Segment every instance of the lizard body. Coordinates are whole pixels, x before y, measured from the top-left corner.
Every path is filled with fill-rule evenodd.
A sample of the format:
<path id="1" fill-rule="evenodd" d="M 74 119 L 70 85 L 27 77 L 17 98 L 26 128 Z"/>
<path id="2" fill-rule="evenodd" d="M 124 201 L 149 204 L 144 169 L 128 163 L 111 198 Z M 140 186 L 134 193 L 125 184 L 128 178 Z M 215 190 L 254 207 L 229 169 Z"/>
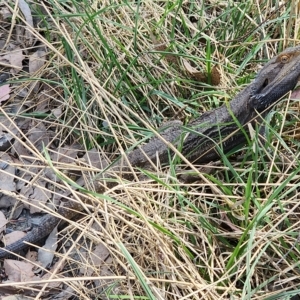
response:
<path id="1" fill-rule="evenodd" d="M 112 170 L 122 172 L 123 178 L 131 179 L 133 175 L 121 171 L 128 169 L 128 163 L 133 167 L 150 167 L 151 162 L 156 163 L 157 159 L 162 163 L 168 163 L 170 154 L 170 144 L 176 148 L 191 162 L 206 163 L 220 158 L 218 147 L 225 153 L 237 146 L 246 142 L 246 137 L 241 127 L 247 132 L 247 122 L 260 122 L 261 118 L 269 111 L 270 106 L 295 87 L 300 76 L 300 46 L 296 47 L 289 48 L 270 60 L 258 73 L 254 81 L 234 97 L 231 102 L 211 111 L 206 112 L 185 126 L 180 121 L 173 121 L 166 124 L 157 135 L 150 139 L 148 143 L 132 151 L 127 155 L 127 159 L 117 163 Z M 48 214 L 43 217 L 39 226 L 35 228 L 23 238 L 5 248 L 0 249 L 0 259 L 9 256 L 11 252 L 16 253 L 27 247 L 25 242 L 34 243 L 49 234 L 62 218 Z M 58 214 L 65 219 L 72 219 L 82 208 L 79 202 L 69 201 L 59 207 Z M 105 190 L 102 179 L 98 178 L 95 182 L 95 191 L 102 194 Z M 103 172 L 102 177 L 107 177 Z"/>

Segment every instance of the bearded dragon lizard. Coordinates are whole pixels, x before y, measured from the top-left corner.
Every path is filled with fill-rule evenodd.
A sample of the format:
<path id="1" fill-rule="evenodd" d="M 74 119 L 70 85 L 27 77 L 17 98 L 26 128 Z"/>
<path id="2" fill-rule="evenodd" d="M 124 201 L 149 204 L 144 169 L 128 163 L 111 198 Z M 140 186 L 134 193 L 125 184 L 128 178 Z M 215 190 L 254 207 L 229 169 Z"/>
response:
<path id="1" fill-rule="evenodd" d="M 173 121 L 166 124 L 149 142 L 129 153 L 126 159 L 116 164 L 113 169 L 121 173 L 124 179 L 131 179 L 131 175 L 123 171 L 129 168 L 129 164 L 133 167 L 148 167 L 159 159 L 160 163 L 167 163 L 174 147 L 179 150 L 190 162 L 205 163 L 219 159 L 222 153 L 226 153 L 235 147 L 246 142 L 247 123 L 261 122 L 262 118 L 270 109 L 271 105 L 275 103 L 283 96 L 295 87 L 300 76 L 300 46 L 287 49 L 270 60 L 258 73 L 254 81 L 234 97 L 232 101 L 216 109 L 206 112 L 185 126 L 179 121 Z M 26 242 L 33 243 L 48 235 L 62 218 L 48 214 L 43 217 L 40 225 L 32 230 L 23 238 L 5 248 L 0 249 L 0 258 L 5 258 L 12 253 L 16 253 L 27 247 Z M 65 219 L 70 219 L 83 209 L 81 205 L 74 201 L 69 201 L 58 207 L 58 214 Z M 102 193 L 106 190 L 102 178 L 95 179 L 96 192 Z M 103 177 L 107 177 L 104 172 Z"/>

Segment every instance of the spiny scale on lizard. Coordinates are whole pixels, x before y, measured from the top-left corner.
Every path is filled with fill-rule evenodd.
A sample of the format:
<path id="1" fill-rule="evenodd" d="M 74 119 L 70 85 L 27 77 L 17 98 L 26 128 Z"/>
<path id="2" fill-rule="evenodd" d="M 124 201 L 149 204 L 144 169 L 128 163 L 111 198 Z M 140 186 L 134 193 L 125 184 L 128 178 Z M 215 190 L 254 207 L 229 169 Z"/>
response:
<path id="1" fill-rule="evenodd" d="M 133 167 L 149 167 L 159 159 L 160 163 L 168 163 L 171 145 L 180 150 L 182 154 L 191 162 L 205 163 L 219 159 L 220 154 L 216 147 L 216 143 L 224 154 L 238 145 L 246 142 L 246 137 L 241 129 L 242 125 L 247 132 L 247 122 L 260 122 L 262 117 L 269 111 L 271 105 L 275 103 L 284 95 L 295 87 L 300 75 L 300 46 L 287 49 L 277 56 L 271 59 L 261 70 L 257 75 L 254 81 L 238 94 L 234 98 L 229 104 L 225 104 L 219 108 L 205 113 L 185 126 L 179 121 L 169 122 L 162 127 L 149 142 L 129 153 L 126 159 L 121 160 L 113 166 L 113 170 L 121 174 L 124 179 L 132 180 L 132 174 L 124 171 L 129 170 L 129 164 Z M 30 232 L 23 238 L 12 244 L 0 250 L 0 258 L 8 257 L 10 252 L 18 252 L 27 247 L 24 242 L 35 243 L 42 238 L 48 235 L 62 218 L 47 214 L 41 221 L 41 225 Z M 58 214 L 67 219 L 73 218 L 82 208 L 81 204 L 74 201 L 68 201 L 59 207 Z M 104 193 L 106 184 L 100 179 L 109 177 L 108 172 L 104 172 L 94 181 L 97 193 Z M 115 184 L 111 182 L 109 186 Z"/>

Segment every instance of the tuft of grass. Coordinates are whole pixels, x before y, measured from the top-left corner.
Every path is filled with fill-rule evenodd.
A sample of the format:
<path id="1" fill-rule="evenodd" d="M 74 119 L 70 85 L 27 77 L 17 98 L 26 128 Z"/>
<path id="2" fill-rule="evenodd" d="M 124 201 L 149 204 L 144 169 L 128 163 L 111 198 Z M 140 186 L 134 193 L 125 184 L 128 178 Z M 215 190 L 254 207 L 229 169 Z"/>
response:
<path id="1" fill-rule="evenodd" d="M 261 137 L 260 128 L 255 128 L 247 143 L 223 157 L 217 165 L 208 165 L 211 174 L 204 174 L 196 166 L 170 156 L 170 166 L 157 165 L 155 170 L 132 170 L 134 182 L 123 182 L 117 176 L 118 186 L 107 190 L 104 195 L 95 194 L 88 184 L 101 170 L 99 163 L 105 157 L 112 163 L 147 139 L 165 120 L 180 119 L 186 124 L 191 119 L 230 100 L 240 90 L 253 79 L 261 65 L 288 45 L 293 45 L 299 35 L 297 21 L 293 14 L 296 8 L 293 0 L 280 5 L 275 1 L 196 1 L 87 1 L 67 1 L 50 0 L 42 2 L 31 0 L 32 9 L 40 22 L 35 31 L 37 40 L 48 48 L 49 63 L 35 79 L 50 87 L 49 98 L 52 107 L 46 112 L 37 112 L 38 98 L 30 101 L 30 110 L 17 115 L 45 124 L 55 132 L 53 140 L 58 146 L 77 145 L 83 153 L 92 150 L 99 154 L 96 160 L 62 164 L 51 160 L 48 152 L 54 145 L 45 145 L 45 152 L 30 151 L 41 171 L 45 163 L 63 174 L 61 183 L 51 182 L 50 190 L 62 195 L 67 190 L 72 191 L 72 197 L 88 197 L 91 214 L 64 230 L 62 240 L 70 241 L 71 251 L 65 251 L 62 245 L 60 257 L 65 266 L 62 272 L 53 276 L 60 279 L 78 298 L 89 299 L 217 299 L 275 299 L 291 297 L 299 293 L 298 242 L 299 230 L 299 106 L 297 101 L 283 99 L 265 119 L 266 135 Z M 94 245 L 105 243 L 110 259 L 96 267 L 92 261 Z M 79 191 L 73 191 L 69 186 L 74 181 L 66 178 L 83 171 L 87 185 Z M 179 176 L 178 167 L 190 170 L 199 176 L 195 183 L 183 183 Z M 74 244 L 70 233 L 79 228 L 84 238 Z M 217 65 L 221 79 L 220 85 L 213 85 L 213 70 Z M 187 69 L 183 59 L 198 71 L 198 78 Z M 21 78 L 22 84 L 28 87 L 33 79 Z M 63 112 L 58 116 L 52 112 L 57 107 Z M 9 114 L 12 121 L 16 115 Z"/>

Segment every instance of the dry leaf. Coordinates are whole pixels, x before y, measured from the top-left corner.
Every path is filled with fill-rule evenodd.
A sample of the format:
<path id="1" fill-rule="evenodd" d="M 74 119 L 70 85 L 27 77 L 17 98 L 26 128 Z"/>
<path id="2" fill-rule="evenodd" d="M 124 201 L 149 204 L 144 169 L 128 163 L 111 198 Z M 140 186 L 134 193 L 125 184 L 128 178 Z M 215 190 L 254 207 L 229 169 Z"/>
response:
<path id="1" fill-rule="evenodd" d="M 20 201 L 16 204 L 18 205 L 14 205 L 13 210 L 11 216 L 12 219 L 18 219 L 20 216 L 24 208 L 24 204 Z"/>
<path id="2" fill-rule="evenodd" d="M 19 231 L 17 230 L 12 232 L 8 234 L 7 234 L 3 237 L 3 241 L 6 246 L 11 244 L 19 240 L 25 236 L 27 234 L 22 231 Z"/>
<path id="3" fill-rule="evenodd" d="M 23 66 L 22 62 L 24 58 L 23 52 L 21 48 L 13 45 L 9 45 L 12 50 L 6 54 L 0 56 L 0 64 L 5 66 L 8 67 L 13 68 L 9 71 L 13 74 L 15 74 L 22 70 Z"/>
<path id="4" fill-rule="evenodd" d="M 85 257 L 87 257 L 88 263 L 83 264 L 83 267 L 80 268 L 80 272 L 86 276 L 90 276 L 95 275 L 103 277 L 115 275 L 111 272 L 110 267 L 113 262 L 113 258 L 112 258 L 108 249 L 104 244 L 101 243 L 97 245 L 92 253 L 85 253 Z M 110 285 L 112 284 L 112 280 L 94 280 L 93 283 L 97 288 L 97 292 L 101 292 Z"/>
<path id="5" fill-rule="evenodd" d="M 35 251 L 27 251 L 26 256 L 25 255 L 26 260 L 28 260 L 35 263 L 36 264 L 38 264 L 37 259 L 37 252 Z"/>
<path id="6" fill-rule="evenodd" d="M 16 172 L 15 167 L 11 165 L 12 160 L 10 156 L 6 153 L 1 153 L 0 151 L 0 167 L 1 165 L 0 172 L 0 190 L 6 191 L 13 192 L 16 190 L 16 185 L 14 180 L 15 172 Z M 15 203 L 15 198 L 11 196 L 4 194 L 2 196 L 0 192 L 0 206 L 1 208 L 5 208 L 9 207 Z"/>
<path id="7" fill-rule="evenodd" d="M 20 157 L 24 156 L 25 157 L 31 157 L 32 155 L 30 148 L 28 149 L 21 140 L 18 139 L 13 143 L 11 151 L 12 154 L 17 156 Z M 25 165 L 33 163 L 26 160 Z M 22 128 L 23 130 L 25 129 L 26 131 L 27 126 Z M 22 161 L 26 159 L 24 159 L 19 162 L 24 163 L 24 162 Z"/>
<path id="8" fill-rule="evenodd" d="M 6 133 L 8 132 L 14 135 L 15 135 L 19 132 L 19 128 L 23 127 L 22 130 L 24 125 L 24 124 L 29 123 L 29 119 L 27 119 L 20 117 L 14 118 L 14 120 L 12 123 L 12 119 L 0 114 L 0 132 L 2 131 Z M 4 108 L 5 111 L 9 113 L 15 113 L 20 114 L 22 110 L 18 109 L 18 105 L 11 105 L 7 110 Z"/>
<path id="9" fill-rule="evenodd" d="M 4 132 L 3 133 L 0 129 L 0 151 L 4 151 L 8 150 L 11 146 L 13 142 L 14 138 L 10 133 Z"/>
<path id="10" fill-rule="evenodd" d="M 9 99 L 9 95 L 11 91 L 10 86 L 9 84 L 4 84 L 6 85 L 0 86 L 0 106 L 2 101 L 3 102 Z"/>
<path id="11" fill-rule="evenodd" d="M 62 107 L 60 106 L 56 108 L 51 110 L 52 114 L 57 118 L 61 117 L 61 116 L 63 112 Z"/>
<path id="12" fill-rule="evenodd" d="M 43 50 L 38 50 L 32 54 L 29 58 L 29 73 L 31 74 L 35 73 L 42 68 L 45 63 L 46 59 L 45 61 L 46 52 Z M 36 94 L 39 90 L 39 87 L 40 85 L 39 81 L 36 81 L 31 83 L 31 90 L 33 90 Z"/>
<path id="13" fill-rule="evenodd" d="M 212 85 L 219 85 L 221 80 L 221 74 L 217 65 L 216 65 L 212 67 L 211 74 L 211 79 Z"/>
<path id="14" fill-rule="evenodd" d="M 18 3 L 19 7 L 23 14 L 26 20 L 27 24 L 28 27 L 29 25 L 29 28 L 33 28 L 33 20 L 30 8 L 28 4 L 23 0 L 18 0 Z M 30 44 L 31 45 L 33 40 L 33 36 L 30 29 L 26 29 L 26 39 L 28 40 L 28 44 Z"/>
<path id="15" fill-rule="evenodd" d="M 191 66 L 189 62 L 185 59 L 183 59 L 183 64 L 187 72 L 196 80 L 200 82 L 204 82 L 207 83 L 207 75 L 204 73 L 199 71 L 195 68 Z M 221 75 L 218 66 L 216 66 L 216 65 L 212 67 L 211 72 L 211 81 L 212 85 L 216 85 L 220 84 L 221 79 Z"/>
<path id="16" fill-rule="evenodd" d="M 112 256 L 111 256 L 107 258 L 104 264 L 102 264 L 99 275 L 104 278 L 107 276 L 111 276 L 116 275 L 111 271 L 111 267 L 113 264 L 113 260 L 114 260 Z M 103 290 L 107 288 L 113 284 L 113 280 L 105 279 L 101 279 L 103 280 L 94 280 L 94 283 L 97 288 L 97 292 L 99 293 L 104 291 Z M 118 287 L 118 284 L 114 286 L 117 290 Z"/>
<path id="17" fill-rule="evenodd" d="M 28 198 L 30 205 L 30 214 L 42 212 L 43 210 L 44 205 L 50 197 L 51 193 L 46 187 L 47 182 L 46 181 L 41 179 L 37 179 L 34 185 L 23 185 L 23 186 L 20 192 L 24 197 Z"/>
<path id="18" fill-rule="evenodd" d="M 109 257 L 110 253 L 107 248 L 104 244 L 100 243 L 95 248 L 93 252 L 88 255 L 88 264 L 84 264 L 80 269 L 81 273 L 85 275 L 86 276 L 90 276 L 94 274 L 95 272 L 95 268 L 98 269 L 104 264 L 105 264 L 106 259 Z"/>
<path id="19" fill-rule="evenodd" d="M 185 59 L 183 59 L 183 64 L 187 72 L 196 80 L 200 82 L 207 82 L 207 77 L 204 73 L 199 71 L 195 68 L 191 66 L 189 62 Z"/>
<path id="20" fill-rule="evenodd" d="M 8 71 L 4 69 L 1 70 L 2 73 L 0 73 L 0 83 L 5 83 L 10 77 L 10 75 Z"/>
<path id="21" fill-rule="evenodd" d="M 27 186 L 31 180 L 32 179 L 32 175 L 30 174 L 37 174 L 38 172 L 38 168 L 35 166 L 32 167 L 32 161 L 29 161 L 25 159 L 17 160 L 15 158 L 15 163 L 19 165 L 23 165 L 23 167 L 22 168 L 18 170 L 18 179 L 16 185 L 16 190 L 18 190 L 18 191 L 24 188 L 24 186 Z"/>
<path id="22" fill-rule="evenodd" d="M 8 8 L 4 7 L 0 9 L 0 20 L 3 21 L 8 20 L 6 19 L 11 19 L 12 15 L 11 11 Z"/>
<path id="23" fill-rule="evenodd" d="M 57 227 L 55 227 L 48 237 L 44 246 L 38 250 L 38 261 L 40 261 L 42 266 L 45 268 L 52 263 L 52 261 L 54 257 L 54 252 L 56 251 L 57 247 Z M 49 250 L 51 251 L 46 251 Z"/>
<path id="24" fill-rule="evenodd" d="M 46 51 L 42 50 L 37 50 L 37 51 L 33 53 L 33 54 L 29 56 L 29 73 L 32 74 L 36 72 L 40 69 L 41 69 L 45 62 Z"/>
<path id="25" fill-rule="evenodd" d="M 33 272 L 34 265 L 28 262 L 19 261 L 15 260 L 8 259 L 4 260 L 4 266 L 5 272 L 8 277 L 9 281 L 16 282 L 20 282 L 31 281 L 37 279 L 37 278 Z"/>
<path id="26" fill-rule="evenodd" d="M 19 294 L 18 295 L 14 295 L 13 297 L 13 295 L 1 298 L 1 300 L 29 300 L 33 299 Z"/>
<path id="27" fill-rule="evenodd" d="M 57 148 L 57 150 L 56 151 L 52 150 L 53 151 L 50 155 L 51 158 L 53 162 L 65 163 L 67 164 L 74 163 L 79 151 L 81 147 L 81 146 L 77 144 L 72 147 L 73 146 L 61 147 Z"/>
<path id="28" fill-rule="evenodd" d="M 23 98 L 28 97 L 29 93 L 29 88 L 27 87 L 23 87 L 19 89 L 18 89 L 16 93 L 16 95 Z"/>
<path id="29" fill-rule="evenodd" d="M 185 68 L 188 72 L 189 73 L 193 75 L 194 73 L 198 73 L 199 71 L 195 68 L 191 66 L 189 62 L 185 59 L 182 59 L 183 63 L 183 64 Z"/>
<path id="30" fill-rule="evenodd" d="M 32 127 L 29 131 L 27 135 L 29 141 L 40 151 L 42 151 L 44 147 L 47 147 L 49 143 L 49 138 L 50 132 L 48 131 L 47 130 L 44 124 L 40 122 L 36 124 L 35 123 L 37 122 L 33 121 L 32 123 Z"/>
<path id="31" fill-rule="evenodd" d="M 152 33 L 150 33 L 151 38 L 155 46 L 154 48 L 157 52 L 158 51 L 164 52 L 163 51 L 167 52 L 171 52 L 171 50 L 169 50 L 166 44 L 167 43 L 162 43 L 157 40 L 156 39 Z M 179 64 L 179 60 L 178 56 L 170 53 L 166 53 L 165 55 L 165 59 L 170 63 L 174 63 L 178 65 Z"/>
<path id="32" fill-rule="evenodd" d="M 63 259 L 64 263 L 61 263 L 61 260 L 57 261 L 50 270 L 46 274 L 42 276 L 41 281 L 50 279 L 50 278 L 54 272 L 57 274 L 61 272 L 64 269 L 65 265 L 65 259 Z M 53 282 L 49 283 L 48 288 L 51 287 L 49 288 L 55 289 L 56 293 L 57 291 L 57 290 L 61 285 L 63 281 L 56 281 L 58 282 Z M 36 285 L 42 287 L 43 285 L 43 283 L 39 284 L 41 285 Z M 54 276 L 57 277 L 61 275 L 59 275 Z M 68 296 L 70 296 L 69 294 Z M 67 297 L 66 299 L 68 299 Z"/>
<path id="33" fill-rule="evenodd" d="M 3 208 L 8 208 L 14 205 L 16 201 L 15 197 L 4 194 L 3 193 L 1 197 L 1 192 L 0 194 L 0 207 Z"/>
<path id="34" fill-rule="evenodd" d="M 105 159 L 102 157 L 101 156 L 99 152 L 96 148 L 94 148 L 92 149 L 87 151 L 85 154 L 80 160 L 83 163 L 87 165 L 85 166 L 92 166 L 95 168 L 102 169 L 106 167 L 109 164 L 105 163 Z M 104 166 L 103 164 L 104 162 Z"/>
<path id="35" fill-rule="evenodd" d="M 63 106 L 59 101 L 58 96 L 61 95 L 61 91 L 58 86 L 52 86 L 47 83 L 43 82 L 40 82 L 41 86 L 40 91 L 37 95 L 37 101 L 36 105 L 35 112 L 48 112 L 57 107 L 62 106 Z"/>
<path id="36" fill-rule="evenodd" d="M 0 212 L 0 232 L 4 231 L 6 229 L 6 225 L 8 222 L 5 216 L 1 210 Z"/>
<path id="37" fill-rule="evenodd" d="M 52 150 L 53 152 L 50 153 L 51 160 L 54 162 L 58 162 L 60 165 L 65 164 L 69 166 L 71 165 L 69 164 L 77 165 L 76 163 L 76 159 L 81 146 L 79 145 L 74 145 L 71 149 L 71 146 L 67 147 L 58 147 L 56 151 Z M 62 180 L 58 178 L 57 177 L 55 172 L 52 168 L 48 167 L 49 168 L 46 168 L 44 172 L 44 176 L 51 180 L 56 182 L 60 182 Z"/>

